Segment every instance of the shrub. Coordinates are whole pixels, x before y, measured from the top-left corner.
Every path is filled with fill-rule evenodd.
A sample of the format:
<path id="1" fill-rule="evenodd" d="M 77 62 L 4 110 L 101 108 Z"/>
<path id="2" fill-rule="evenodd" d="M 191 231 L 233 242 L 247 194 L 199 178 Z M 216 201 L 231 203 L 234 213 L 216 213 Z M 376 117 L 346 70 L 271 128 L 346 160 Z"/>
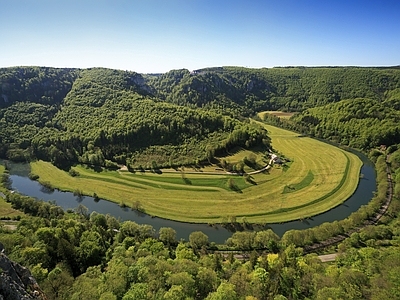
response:
<path id="1" fill-rule="evenodd" d="M 75 177 L 79 176 L 81 174 L 79 172 L 73 169 L 70 169 L 68 173 L 69 173 L 70 176 Z"/>

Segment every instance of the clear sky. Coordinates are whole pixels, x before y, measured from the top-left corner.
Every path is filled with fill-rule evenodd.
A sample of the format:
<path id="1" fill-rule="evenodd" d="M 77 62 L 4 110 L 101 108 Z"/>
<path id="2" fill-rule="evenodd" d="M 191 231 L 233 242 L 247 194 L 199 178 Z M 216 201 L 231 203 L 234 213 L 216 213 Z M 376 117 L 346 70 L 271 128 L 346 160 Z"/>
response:
<path id="1" fill-rule="evenodd" d="M 213 66 L 271 67 L 278 66 L 379 66 L 400 65 L 400 0 L 392 0 L 209 0 L 49 0 L 0 0 L 0 67 L 17 66 L 86 67 L 105 67 L 147 73 L 160 73 L 175 69 L 185 68 L 190 70 Z"/>

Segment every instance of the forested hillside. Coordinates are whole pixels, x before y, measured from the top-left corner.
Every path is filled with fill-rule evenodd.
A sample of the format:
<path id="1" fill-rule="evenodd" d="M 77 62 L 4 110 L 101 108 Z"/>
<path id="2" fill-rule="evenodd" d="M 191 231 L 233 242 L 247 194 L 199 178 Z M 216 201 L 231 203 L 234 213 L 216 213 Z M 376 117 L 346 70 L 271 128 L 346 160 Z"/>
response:
<path id="1" fill-rule="evenodd" d="M 153 86 L 159 97 L 173 103 L 218 109 L 222 111 L 236 109 L 242 114 L 251 114 L 263 110 L 274 110 L 281 109 L 295 111 L 339 101 L 345 99 L 351 99 L 360 97 L 383 101 L 393 89 L 400 88 L 400 70 L 395 68 L 362 68 L 352 67 L 342 68 L 338 67 L 316 68 L 283 68 L 261 69 L 250 69 L 235 67 L 225 67 L 203 69 L 192 72 L 185 70 L 174 70 L 162 75 L 149 78 L 149 84 Z"/>
<path id="2" fill-rule="evenodd" d="M 336 142 L 356 148 L 364 149 L 368 149 L 382 145 L 388 145 L 395 144 L 400 142 L 400 113 L 396 108 L 396 103 L 400 100 L 400 96 L 396 101 L 385 101 L 381 102 L 374 100 L 361 98 L 346 100 L 320 107 L 310 108 L 295 116 L 292 119 L 302 131 L 317 137 L 335 141 Z"/>
<path id="3" fill-rule="evenodd" d="M 0 69 L 0 84 L 1 88 L 0 107 L 0 157 L 7 157 L 7 149 L 15 149 L 15 151 L 11 151 L 8 156 L 17 160 L 29 155 L 28 151 L 21 152 L 29 147 L 33 136 L 50 121 L 59 109 L 64 98 L 70 90 L 74 81 L 78 77 L 79 70 L 75 69 L 62 69 L 31 67 L 17 67 L 13 68 Z"/>
<path id="4" fill-rule="evenodd" d="M 1 133 L 2 156 L 17 160 L 27 160 L 33 158 L 50 160 L 56 165 L 63 168 L 78 162 L 111 167 L 116 167 L 116 162 L 138 167 L 149 168 L 189 164 L 212 158 L 215 153 L 222 153 L 236 146 L 250 147 L 257 144 L 269 144 L 265 131 L 258 126 L 216 113 L 163 102 L 152 95 L 152 88 L 147 85 L 141 75 L 137 73 L 103 69 L 78 70 L 78 76 L 60 103 L 56 96 L 50 104 L 35 103 L 36 99 L 22 96 L 2 109 L 0 116 L 3 125 Z M 42 76 L 39 68 L 36 77 Z"/>
<path id="5" fill-rule="evenodd" d="M 159 75 L 143 75 L 133 72 L 96 68 L 83 70 L 30 67 L 0 69 L 1 96 L 0 101 L 0 157 L 21 161 L 39 158 L 51 161 L 57 166 L 65 168 L 77 162 L 114 167 L 119 163 L 146 168 L 193 164 L 200 161 L 205 161 L 236 146 L 248 147 L 259 144 L 270 145 L 265 131 L 253 124 L 249 124 L 244 117 L 250 116 L 260 110 L 275 109 L 298 111 L 311 108 L 296 119 L 298 126 L 319 137 L 337 136 L 339 142 L 361 148 L 398 141 L 397 110 L 399 106 L 400 70 L 396 68 L 292 68 L 250 69 L 234 67 L 208 68 L 190 72 L 186 70 L 175 70 Z M 333 113 L 338 116 L 334 125 L 322 115 L 315 117 L 321 113 L 327 115 Z M 330 103 L 335 103 L 325 108 L 317 108 Z M 359 99 L 337 103 L 344 99 L 353 99 Z M 342 117 L 340 111 L 346 111 Z M 367 127 L 376 129 L 367 131 Z"/>
<path id="6" fill-rule="evenodd" d="M 0 68 L 0 76 L 1 90 L 0 107 L 7 107 L 17 102 L 31 102 L 49 105 L 60 104 L 66 95 L 70 90 L 74 81 L 77 77 L 80 70 L 76 69 L 61 69 L 41 67 L 15 67 L 11 68 Z"/>

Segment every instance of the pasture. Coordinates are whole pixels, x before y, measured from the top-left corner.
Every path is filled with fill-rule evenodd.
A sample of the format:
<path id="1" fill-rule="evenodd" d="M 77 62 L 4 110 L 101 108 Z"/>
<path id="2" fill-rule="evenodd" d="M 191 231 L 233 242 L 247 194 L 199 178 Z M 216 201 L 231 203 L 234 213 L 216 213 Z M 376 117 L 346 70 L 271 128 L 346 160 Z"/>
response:
<path id="1" fill-rule="evenodd" d="M 23 216 L 25 214 L 17 210 L 13 209 L 10 203 L 6 202 L 5 198 L 6 190 L 4 187 L 0 186 L 0 219 L 12 219 L 19 216 Z M 0 165 L 0 177 L 2 177 L 5 172 L 5 167 L 2 165 Z"/>
<path id="2" fill-rule="evenodd" d="M 46 162 L 40 161 L 31 163 L 32 173 L 38 175 L 41 182 L 49 182 L 60 190 L 79 191 L 87 195 L 97 194 L 101 198 L 134 208 L 140 207 L 148 214 L 174 220 L 198 223 L 219 223 L 234 219 L 240 222 L 245 220 L 251 223 L 273 223 L 306 218 L 325 211 L 341 203 L 349 197 L 357 187 L 360 169 L 362 164 L 358 157 L 334 146 L 275 127 L 263 124 L 267 129 L 272 140 L 272 145 L 280 157 L 288 161 L 283 165 L 275 165 L 267 171 L 251 175 L 249 181 L 242 176 L 228 174 L 216 166 L 208 166 L 204 168 L 177 170 L 162 170 L 161 175 L 147 171 L 135 173 L 103 170 L 98 172 L 82 166 L 73 167 L 80 175 L 75 178 Z M 266 149 L 248 150 L 238 149 L 232 155 L 222 158 L 231 163 L 239 163 L 243 158 L 253 155 L 258 165 L 265 165 L 268 161 L 265 156 Z M 245 168 L 246 173 L 251 170 Z"/>
<path id="3" fill-rule="evenodd" d="M 290 117 L 294 115 L 294 113 L 292 112 L 274 111 L 263 111 L 265 112 L 261 112 L 258 114 L 261 119 L 263 119 L 263 116 L 266 114 L 274 115 L 274 116 L 285 119 L 289 119 Z"/>

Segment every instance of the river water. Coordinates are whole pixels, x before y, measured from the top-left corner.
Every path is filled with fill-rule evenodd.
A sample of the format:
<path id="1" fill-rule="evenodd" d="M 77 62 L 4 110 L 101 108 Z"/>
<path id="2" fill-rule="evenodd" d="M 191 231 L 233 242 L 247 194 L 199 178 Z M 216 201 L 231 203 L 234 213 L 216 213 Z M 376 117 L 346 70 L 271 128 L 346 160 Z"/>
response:
<path id="1" fill-rule="evenodd" d="M 86 206 L 90 212 L 95 211 L 99 213 L 112 215 L 121 221 L 130 220 L 134 221 L 139 224 L 151 224 L 157 232 L 162 227 L 170 227 L 176 230 L 177 234 L 177 239 L 183 239 L 187 240 L 191 232 L 196 231 L 202 231 L 208 236 L 210 242 L 223 243 L 232 235 L 232 232 L 221 226 L 210 226 L 206 224 L 193 224 L 173 221 L 155 217 L 126 208 L 122 208 L 117 204 L 103 200 L 96 202 L 93 198 L 88 196 L 78 197 L 69 192 L 61 192 L 57 190 L 49 191 L 37 182 L 29 179 L 28 175 L 30 170 L 28 164 L 13 163 L 9 162 L 10 170 L 10 178 L 12 182 L 12 189 L 22 194 L 46 201 L 53 201 L 64 209 L 74 209 L 80 204 Z M 367 204 L 373 196 L 373 192 L 376 191 L 376 177 L 373 164 L 362 154 L 357 153 L 364 164 L 361 170 L 362 177 L 355 192 L 350 198 L 340 205 L 324 213 L 302 221 L 294 221 L 278 224 L 267 224 L 264 228 L 270 228 L 281 237 L 286 231 L 293 229 L 305 229 L 319 225 L 325 222 L 330 222 L 343 219 L 347 217 L 361 206 Z"/>

